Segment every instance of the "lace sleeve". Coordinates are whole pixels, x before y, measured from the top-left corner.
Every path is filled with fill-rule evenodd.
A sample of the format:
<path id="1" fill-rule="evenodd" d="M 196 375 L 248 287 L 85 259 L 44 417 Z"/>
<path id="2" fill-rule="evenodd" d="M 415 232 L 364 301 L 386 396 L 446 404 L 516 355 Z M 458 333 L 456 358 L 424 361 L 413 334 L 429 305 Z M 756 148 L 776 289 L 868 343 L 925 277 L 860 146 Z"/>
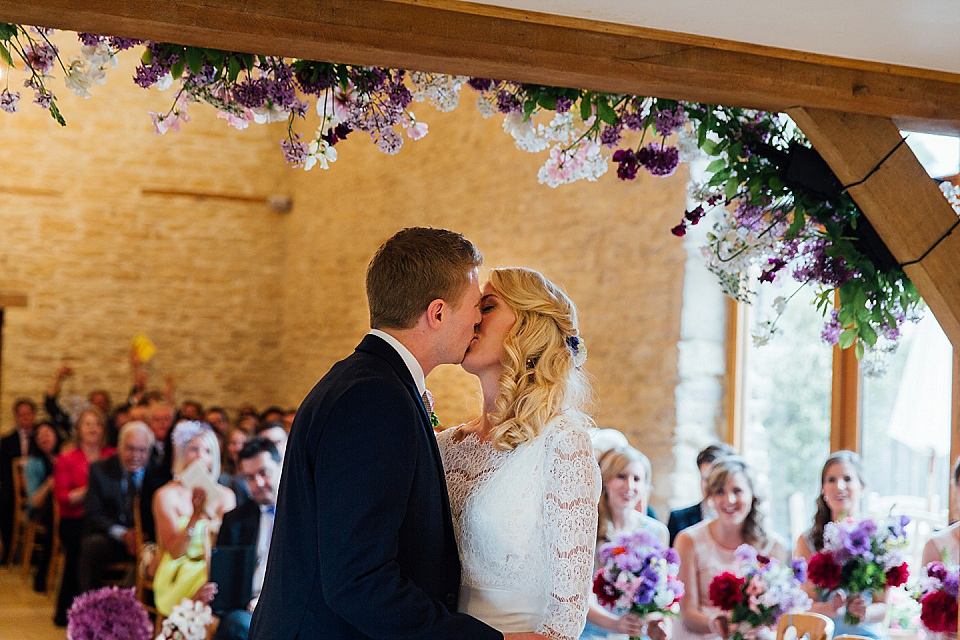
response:
<path id="1" fill-rule="evenodd" d="M 587 614 L 589 592 L 593 568 L 598 515 L 597 508 L 600 492 L 600 475 L 588 434 L 581 428 L 564 428 L 557 433 L 547 453 L 545 469 L 544 531 L 547 548 L 546 567 L 549 599 L 545 614 L 537 632 L 558 640 L 575 640 L 582 632 Z"/>

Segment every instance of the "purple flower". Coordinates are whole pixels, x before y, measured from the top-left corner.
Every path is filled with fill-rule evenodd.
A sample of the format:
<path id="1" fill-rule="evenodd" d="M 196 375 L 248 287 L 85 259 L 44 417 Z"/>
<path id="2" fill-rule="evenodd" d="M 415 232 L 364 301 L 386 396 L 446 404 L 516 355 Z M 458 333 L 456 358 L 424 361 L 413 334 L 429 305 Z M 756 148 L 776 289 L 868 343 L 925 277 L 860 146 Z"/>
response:
<path id="1" fill-rule="evenodd" d="M 501 90 L 497 92 L 497 109 L 502 113 L 507 114 L 522 110 L 522 104 L 519 98 L 515 95 L 506 90 Z"/>
<path id="2" fill-rule="evenodd" d="M 143 43 L 144 41 L 140 39 L 116 37 L 110 37 L 108 41 L 111 48 L 116 51 L 123 51 L 134 47 Z"/>
<path id="3" fill-rule="evenodd" d="M 57 52 L 57 48 L 45 43 L 39 43 L 34 45 L 24 47 L 25 60 L 28 66 L 41 75 L 47 74 L 53 67 L 56 60 Z"/>
<path id="4" fill-rule="evenodd" d="M 639 131 L 645 128 L 645 119 L 639 112 L 628 112 L 623 115 L 620 120 L 621 124 L 626 128 L 632 130 Z"/>
<path id="5" fill-rule="evenodd" d="M 786 261 L 781 258 L 768 258 L 768 265 L 759 277 L 759 282 L 773 282 L 777 273 L 786 265 Z"/>
<path id="6" fill-rule="evenodd" d="M 619 149 L 613 154 L 612 159 L 614 162 L 618 163 L 617 174 L 621 180 L 631 180 L 636 178 L 639 165 L 636 156 L 636 152 L 628 149 Z"/>
<path id="7" fill-rule="evenodd" d="M 621 140 L 621 128 L 617 125 L 607 125 L 602 131 L 599 139 L 601 144 L 607 147 L 614 147 Z"/>
<path id="8" fill-rule="evenodd" d="M 35 95 L 34 102 L 44 109 L 49 109 L 54 96 L 52 92 L 44 90 L 36 91 Z"/>
<path id="9" fill-rule="evenodd" d="M 308 148 L 307 144 L 299 140 L 300 134 L 295 133 L 293 139 L 286 139 L 280 142 L 286 162 L 296 167 L 303 166 L 307 160 Z"/>
<path id="10" fill-rule="evenodd" d="M 805 559 L 801 558 L 797 558 L 791 561 L 791 567 L 794 573 L 796 580 L 801 584 L 807 581 L 807 563 Z"/>
<path id="11" fill-rule="evenodd" d="M 735 561 L 742 563 L 755 563 L 758 557 L 757 552 L 751 545 L 743 544 L 738 546 L 734 553 Z"/>
<path id="12" fill-rule="evenodd" d="M 658 142 L 653 142 L 648 145 L 636 153 L 636 160 L 642 166 L 652 175 L 656 176 L 665 177 L 673 174 L 679 164 L 679 152 L 676 147 L 664 145 Z"/>
<path id="13" fill-rule="evenodd" d="M 164 74 L 159 67 L 140 65 L 135 69 L 134 83 L 143 88 L 148 88 L 157 82 L 160 78 Z"/>
<path id="14" fill-rule="evenodd" d="M 308 63 L 301 66 L 295 71 L 294 76 L 297 83 L 304 93 L 320 96 L 330 88 L 336 85 L 338 81 L 337 77 L 331 65 L 323 63 Z"/>
<path id="15" fill-rule="evenodd" d="M 86 46 L 92 47 L 96 47 L 98 45 L 104 40 L 104 36 L 99 35 L 90 33 L 78 33 L 78 38 L 81 43 Z"/>
<path id="16" fill-rule="evenodd" d="M 949 595 L 954 598 L 958 598 L 958 577 L 960 577 L 957 571 L 951 571 L 943 580 L 943 590 Z"/>
<path id="17" fill-rule="evenodd" d="M 144 608 L 137 600 L 133 589 L 120 589 L 116 587 L 105 587 L 97 590 L 89 591 L 76 597 L 67 613 L 68 623 L 67 635 L 74 640 L 99 640 L 105 638 L 124 638 L 130 640 L 149 640 L 152 636 L 153 627 Z"/>
<path id="18" fill-rule="evenodd" d="M 234 101 L 240 105 L 250 109 L 254 109 L 262 107 L 267 99 L 266 78 L 258 78 L 237 82 L 234 86 L 232 92 Z"/>
<path id="19" fill-rule="evenodd" d="M 829 246 L 826 239 L 818 239 L 804 247 L 804 262 L 793 271 L 794 278 L 800 282 L 819 282 L 833 288 L 837 288 L 854 277 L 855 272 L 849 268 L 842 257 L 828 255 L 827 250 Z"/>
<path id="20" fill-rule="evenodd" d="M 869 561 L 873 559 L 873 555 L 871 552 L 871 542 L 870 535 L 863 526 L 858 526 L 845 537 L 844 542 L 845 549 L 854 556 L 860 556 Z"/>
<path id="21" fill-rule="evenodd" d="M 766 209 L 765 203 L 756 204 L 752 204 L 746 200 L 738 198 L 736 204 L 733 214 L 740 226 L 757 233 L 761 232 L 769 225 L 765 215 Z"/>
<path id="22" fill-rule="evenodd" d="M 482 93 L 488 91 L 494 84 L 493 80 L 486 78 L 471 77 L 467 82 L 468 85 L 475 90 Z"/>
<path id="23" fill-rule="evenodd" d="M 556 112 L 562 114 L 567 112 L 573 106 L 573 101 L 569 98 L 565 96 L 561 96 L 556 99 Z"/>
<path id="24" fill-rule="evenodd" d="M 672 108 L 661 110 L 653 114 L 654 125 L 659 133 L 665 137 L 670 135 L 683 125 L 687 120 L 685 111 L 679 103 Z"/>
<path id="25" fill-rule="evenodd" d="M 839 338 L 844 328 L 838 321 L 839 311 L 833 310 L 831 313 L 831 320 L 825 324 L 821 332 L 821 339 L 825 342 L 831 345 L 835 345 L 839 342 Z"/>
<path id="26" fill-rule="evenodd" d="M 679 564 L 679 556 L 677 552 L 672 548 L 667 548 L 664 554 L 664 559 L 670 564 Z"/>
<path id="27" fill-rule="evenodd" d="M 639 586 L 635 594 L 633 599 L 636 604 L 642 605 L 646 605 L 651 603 L 655 594 L 656 582 L 651 583 L 645 579 Z"/>
<path id="28" fill-rule="evenodd" d="M 15 113 L 18 108 L 17 104 L 20 99 L 20 92 L 12 93 L 7 89 L 2 90 L 4 91 L 0 91 L 0 109 L 8 113 Z"/>

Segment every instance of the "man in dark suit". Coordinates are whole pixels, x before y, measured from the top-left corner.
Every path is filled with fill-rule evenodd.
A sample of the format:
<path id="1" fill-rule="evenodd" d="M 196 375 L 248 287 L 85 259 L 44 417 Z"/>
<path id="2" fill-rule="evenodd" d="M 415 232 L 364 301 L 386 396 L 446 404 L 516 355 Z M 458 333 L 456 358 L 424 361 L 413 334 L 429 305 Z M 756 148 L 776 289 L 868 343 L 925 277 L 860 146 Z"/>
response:
<path id="1" fill-rule="evenodd" d="M 274 517 L 281 474 L 282 457 L 273 443 L 265 437 L 255 437 L 246 443 L 238 455 L 239 473 L 247 484 L 252 498 L 224 515 L 215 547 L 250 547 L 253 551 L 256 562 L 250 586 L 250 597 L 244 608 L 216 612 L 220 619 L 214 640 L 247 640 L 252 613 L 259 599 L 267 563 L 267 554 L 273 530 Z"/>
<path id="2" fill-rule="evenodd" d="M 26 398 L 20 398 L 15 401 L 13 411 L 15 422 L 15 430 L 0 440 L 0 541 L 2 541 L 2 556 L 0 564 L 7 564 L 10 555 L 13 531 L 15 500 L 13 485 L 13 462 L 17 457 L 28 455 L 30 443 L 32 439 L 36 414 L 36 403 Z"/>
<path id="3" fill-rule="evenodd" d="M 461 362 L 480 320 L 477 266 L 483 261 L 477 249 L 461 235 L 444 230 L 415 228 L 402 230 L 381 246 L 368 267 L 366 285 L 372 330 L 349 357 L 334 365 L 307 396 L 296 415 L 285 454 L 276 519 L 263 588 L 252 620 L 251 637 L 258 640 L 322 638 L 326 640 L 500 640 L 501 633 L 457 610 L 460 581 L 460 567 L 441 461 L 424 402 L 424 377 L 439 364 Z"/>
<path id="4" fill-rule="evenodd" d="M 714 461 L 720 458 L 737 454 L 736 449 L 725 443 L 714 443 L 701 450 L 696 458 L 701 480 L 701 493 L 704 500 L 692 506 L 672 511 L 668 520 L 669 542 L 672 547 L 677 534 L 681 531 L 702 521 L 705 516 L 705 510 L 710 508 L 705 504 L 706 483 L 710 468 Z"/>
<path id="5" fill-rule="evenodd" d="M 152 499 L 157 490 L 173 478 L 172 467 L 173 455 L 172 432 L 175 415 L 172 405 L 162 400 L 151 403 L 147 409 L 147 423 L 154 435 L 154 441 L 146 469 L 141 504 L 141 520 L 145 541 L 155 541 L 155 525 L 152 507 Z"/>
<path id="6" fill-rule="evenodd" d="M 79 583 L 81 592 L 102 586 L 103 570 L 107 564 L 134 559 L 136 555 L 133 512 L 135 501 L 143 489 L 145 470 L 154 441 L 153 433 L 144 422 L 133 421 L 125 424 L 119 433 L 118 453 L 90 465 L 88 487 L 85 502 L 85 518 L 79 565 Z"/>

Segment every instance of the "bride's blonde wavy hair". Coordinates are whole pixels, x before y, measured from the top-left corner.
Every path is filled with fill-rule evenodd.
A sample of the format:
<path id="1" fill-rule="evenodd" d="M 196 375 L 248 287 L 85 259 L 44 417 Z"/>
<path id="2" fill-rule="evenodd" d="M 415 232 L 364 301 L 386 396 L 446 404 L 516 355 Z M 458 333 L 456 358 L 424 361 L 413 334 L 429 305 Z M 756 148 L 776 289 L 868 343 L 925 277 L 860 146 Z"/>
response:
<path id="1" fill-rule="evenodd" d="M 586 427 L 594 423 L 584 411 L 590 395 L 590 388 L 585 374 L 575 364 L 574 357 L 579 354 L 581 362 L 585 347 L 579 333 L 576 307 L 566 294 L 537 271 L 524 268 L 501 268 L 491 271 L 489 283 L 500 298 L 511 308 L 517 319 L 504 341 L 503 371 L 495 411 L 491 416 L 494 426 L 491 436 L 492 445 L 498 449 L 511 449 L 538 436 L 547 424 L 562 413 L 570 422 Z"/>

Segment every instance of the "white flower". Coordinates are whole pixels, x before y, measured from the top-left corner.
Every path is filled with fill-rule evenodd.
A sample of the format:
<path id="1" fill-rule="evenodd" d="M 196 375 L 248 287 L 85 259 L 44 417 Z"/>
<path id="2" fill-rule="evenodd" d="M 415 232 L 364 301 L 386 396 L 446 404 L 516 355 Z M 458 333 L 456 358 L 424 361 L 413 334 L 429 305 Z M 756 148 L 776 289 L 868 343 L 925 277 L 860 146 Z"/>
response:
<path id="1" fill-rule="evenodd" d="M 765 321 L 757 324 L 754 328 L 751 336 L 755 347 L 766 345 L 778 331 L 771 321 Z"/>
<path id="2" fill-rule="evenodd" d="M 269 107 L 262 107 L 252 110 L 253 119 L 256 124 L 267 124 L 286 121 L 289 117 L 289 112 L 272 103 Z"/>
<path id="3" fill-rule="evenodd" d="M 151 86 L 159 90 L 165 90 L 172 86 L 173 82 L 172 74 L 168 73 L 161 77 Z"/>
<path id="4" fill-rule="evenodd" d="M 699 148 L 697 134 L 688 124 L 677 133 L 676 146 L 679 153 L 679 161 L 687 163 L 697 159 L 702 153 Z"/>
<path id="5" fill-rule="evenodd" d="M 786 309 L 787 299 L 782 296 L 777 296 L 773 302 L 773 306 L 775 311 L 778 315 L 782 315 Z"/>
<path id="6" fill-rule="evenodd" d="M 513 112 L 505 117 L 503 123 L 504 130 L 512 136 L 518 149 L 530 152 L 539 152 L 549 147 L 549 142 L 537 135 L 537 128 L 533 118 L 524 119 L 523 113 Z"/>
<path id="7" fill-rule="evenodd" d="M 334 147 L 330 146 L 328 142 L 319 138 L 321 134 L 318 129 L 318 138 L 310 142 L 308 146 L 308 152 L 304 167 L 305 170 L 309 170 L 318 163 L 323 170 L 329 169 L 329 163 L 337 161 L 338 152 Z"/>
<path id="8" fill-rule="evenodd" d="M 485 94 L 482 94 L 477 97 L 476 106 L 479 112 L 483 118 L 487 118 L 496 114 L 497 110 L 491 98 Z"/>

